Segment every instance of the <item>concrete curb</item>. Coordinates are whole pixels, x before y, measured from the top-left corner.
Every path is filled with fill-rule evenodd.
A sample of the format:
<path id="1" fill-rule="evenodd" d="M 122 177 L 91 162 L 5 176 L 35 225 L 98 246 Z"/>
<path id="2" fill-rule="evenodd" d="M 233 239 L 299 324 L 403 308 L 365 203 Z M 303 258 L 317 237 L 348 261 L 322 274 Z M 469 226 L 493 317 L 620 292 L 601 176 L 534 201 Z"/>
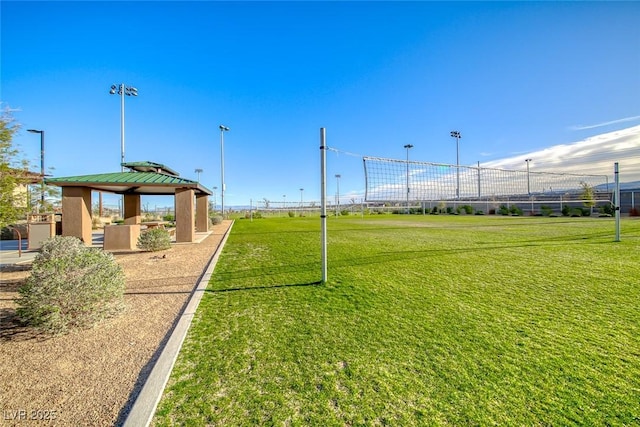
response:
<path id="1" fill-rule="evenodd" d="M 149 426 L 168 380 L 191 323 L 211 276 L 220 255 L 233 226 L 233 222 L 227 231 L 199 281 L 186 306 L 160 355 L 135 401 L 123 425 L 125 427 L 132 427 Z"/>

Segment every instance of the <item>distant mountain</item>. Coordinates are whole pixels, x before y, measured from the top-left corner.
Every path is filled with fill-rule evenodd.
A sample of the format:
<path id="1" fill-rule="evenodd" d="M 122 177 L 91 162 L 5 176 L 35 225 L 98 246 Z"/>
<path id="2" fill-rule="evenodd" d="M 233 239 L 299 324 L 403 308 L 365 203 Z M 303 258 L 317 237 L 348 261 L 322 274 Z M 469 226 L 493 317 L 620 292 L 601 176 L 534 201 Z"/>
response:
<path id="1" fill-rule="evenodd" d="M 620 187 L 621 191 L 636 190 L 640 191 L 640 181 L 634 181 L 632 182 L 620 183 Z M 600 191 L 605 191 L 610 190 L 610 191 L 614 189 L 615 183 L 611 183 L 607 184 L 601 184 L 594 187 L 595 190 Z"/>

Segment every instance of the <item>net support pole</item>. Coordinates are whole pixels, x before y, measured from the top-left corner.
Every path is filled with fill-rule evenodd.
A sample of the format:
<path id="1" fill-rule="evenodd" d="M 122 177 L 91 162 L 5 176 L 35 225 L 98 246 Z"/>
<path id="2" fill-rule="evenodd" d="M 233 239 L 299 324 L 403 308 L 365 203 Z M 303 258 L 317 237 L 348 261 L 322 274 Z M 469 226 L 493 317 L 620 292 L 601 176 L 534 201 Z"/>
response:
<path id="1" fill-rule="evenodd" d="M 322 279 L 323 285 L 327 280 L 327 232 L 326 187 L 326 152 L 327 148 L 326 143 L 326 135 L 325 128 L 320 128 L 320 142 L 321 164 L 321 212 L 320 216 L 321 220 L 321 257 Z"/>
<path id="2" fill-rule="evenodd" d="M 615 192 L 614 201 L 615 199 L 615 241 L 620 243 L 620 193 L 619 170 L 619 165 L 617 161 L 614 165 Z"/>

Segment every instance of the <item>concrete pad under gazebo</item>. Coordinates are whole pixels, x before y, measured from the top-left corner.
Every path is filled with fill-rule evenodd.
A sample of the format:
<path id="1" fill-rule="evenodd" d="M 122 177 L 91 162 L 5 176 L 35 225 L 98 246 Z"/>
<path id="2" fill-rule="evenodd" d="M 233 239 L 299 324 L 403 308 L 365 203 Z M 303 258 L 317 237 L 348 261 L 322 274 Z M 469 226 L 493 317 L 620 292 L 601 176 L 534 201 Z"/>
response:
<path id="1" fill-rule="evenodd" d="M 104 250 L 126 249 L 135 249 L 141 226 L 141 195 L 173 195 L 175 199 L 175 220 L 176 228 L 175 237 L 176 243 L 191 243 L 195 241 L 195 232 L 208 232 L 209 226 L 208 197 L 213 193 L 196 181 L 180 178 L 178 173 L 161 164 L 147 161 L 126 163 L 122 165 L 130 170 L 122 172 L 98 174 L 44 179 L 46 184 L 62 187 L 62 235 L 78 237 L 91 246 L 92 237 L 91 204 L 91 192 L 96 191 L 116 193 L 124 195 L 124 224 L 105 227 Z"/>

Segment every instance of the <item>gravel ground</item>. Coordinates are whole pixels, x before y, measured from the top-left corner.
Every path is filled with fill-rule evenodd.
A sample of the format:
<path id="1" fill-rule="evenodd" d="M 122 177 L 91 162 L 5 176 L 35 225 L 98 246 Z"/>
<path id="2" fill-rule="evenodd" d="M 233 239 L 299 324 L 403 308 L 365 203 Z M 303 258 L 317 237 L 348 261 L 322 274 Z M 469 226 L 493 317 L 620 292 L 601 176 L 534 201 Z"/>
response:
<path id="1" fill-rule="evenodd" d="M 54 337 L 36 334 L 16 320 L 14 298 L 18 296 L 17 289 L 30 271 L 3 271 L 0 280 L 0 416 L 0 425 L 65 425 L 106 426 L 121 424 L 150 371 L 180 312 L 231 223 L 226 221 L 213 227 L 213 233 L 199 244 L 174 244 L 171 249 L 160 252 L 134 252 L 113 254 L 126 274 L 125 312 L 116 318 L 105 321 L 91 329 L 74 331 L 66 335 Z"/>

